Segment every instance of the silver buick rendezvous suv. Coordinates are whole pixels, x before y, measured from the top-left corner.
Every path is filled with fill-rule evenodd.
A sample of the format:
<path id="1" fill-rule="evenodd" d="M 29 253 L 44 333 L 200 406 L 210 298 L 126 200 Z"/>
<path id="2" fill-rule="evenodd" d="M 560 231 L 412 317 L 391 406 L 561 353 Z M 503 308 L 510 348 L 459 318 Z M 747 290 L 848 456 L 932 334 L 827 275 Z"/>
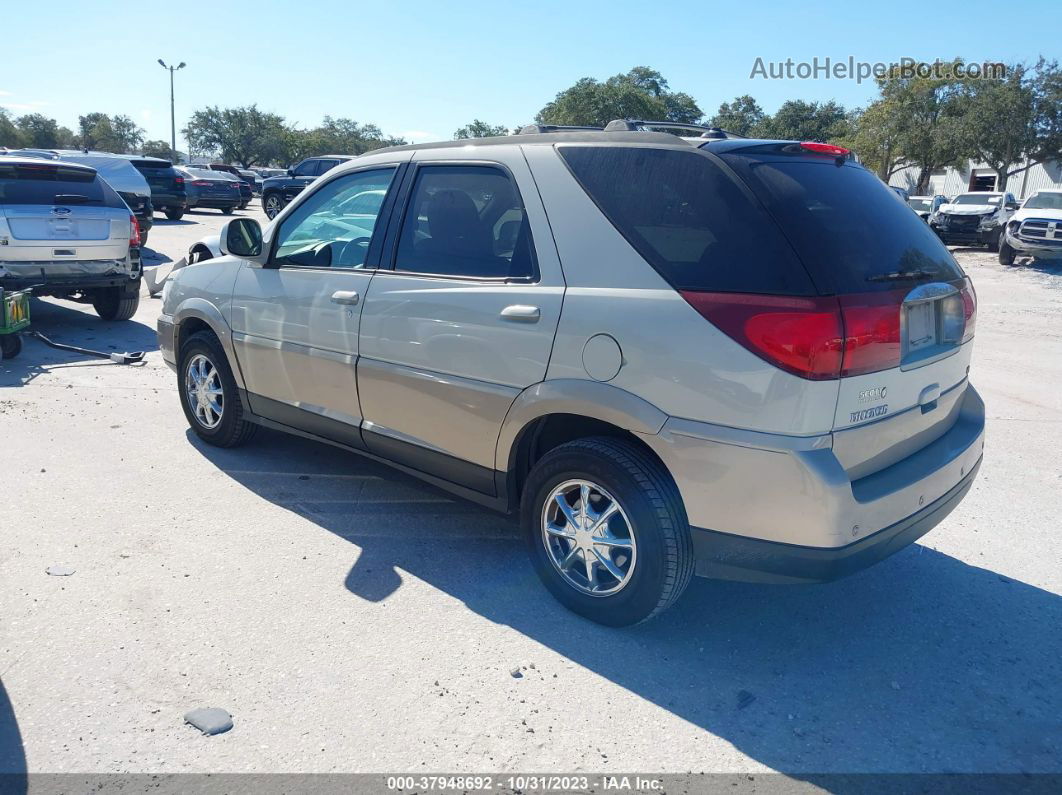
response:
<path id="1" fill-rule="evenodd" d="M 935 234 L 844 149 L 822 144 L 776 141 L 683 139 L 665 133 L 588 131 L 516 136 L 391 148 L 355 158 L 316 180 L 263 231 L 253 219 L 233 219 L 221 233 L 222 256 L 178 270 L 167 285 L 158 329 L 163 356 L 177 372 L 180 400 L 190 426 L 204 441 L 224 447 L 242 444 L 260 424 L 318 438 L 389 464 L 490 508 L 519 513 L 533 565 L 546 587 L 569 609 L 598 622 L 620 626 L 653 617 L 677 600 L 693 575 L 785 583 L 828 581 L 866 567 L 911 543 L 944 519 L 968 491 L 982 459 L 984 406 L 968 379 L 976 310 L 973 286 Z"/>

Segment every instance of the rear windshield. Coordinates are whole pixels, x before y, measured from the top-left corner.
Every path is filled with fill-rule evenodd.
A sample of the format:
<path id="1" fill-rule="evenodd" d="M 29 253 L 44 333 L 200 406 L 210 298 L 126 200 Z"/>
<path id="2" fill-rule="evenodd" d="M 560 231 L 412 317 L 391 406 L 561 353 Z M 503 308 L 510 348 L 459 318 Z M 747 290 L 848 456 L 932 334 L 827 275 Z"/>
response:
<path id="1" fill-rule="evenodd" d="M 108 206 L 122 206 L 121 201 L 107 185 L 91 170 L 47 163 L 35 164 L 0 163 L 0 204 L 11 205 L 65 205 L 88 204 Z"/>
<path id="2" fill-rule="evenodd" d="M 932 230 L 876 176 L 859 165 L 820 156 L 777 156 L 744 150 L 720 155 L 749 185 L 772 214 L 823 292 L 843 294 L 892 289 L 927 281 L 951 281 L 963 276 L 950 253 Z"/>
<path id="3" fill-rule="evenodd" d="M 791 295 L 814 295 L 813 283 L 792 250 L 766 213 L 724 170 L 702 152 L 634 147 L 561 146 L 558 150 L 579 183 L 628 242 L 676 289 L 728 292 L 746 292 Z"/>
<path id="4" fill-rule="evenodd" d="M 168 161 L 142 160 L 131 160 L 132 164 L 139 170 L 159 170 L 172 168 L 172 164 Z"/>

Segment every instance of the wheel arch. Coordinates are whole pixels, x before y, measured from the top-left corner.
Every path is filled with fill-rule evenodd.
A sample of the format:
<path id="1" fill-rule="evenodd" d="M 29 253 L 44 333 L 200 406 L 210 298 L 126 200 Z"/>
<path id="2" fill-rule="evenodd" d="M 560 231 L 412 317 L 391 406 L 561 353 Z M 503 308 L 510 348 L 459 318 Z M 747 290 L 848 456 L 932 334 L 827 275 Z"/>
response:
<path id="1" fill-rule="evenodd" d="M 234 379 L 241 391 L 245 386 L 235 354 L 231 332 L 227 323 L 218 308 L 202 298 L 190 298 L 182 303 L 174 315 L 174 354 L 179 362 L 182 342 L 198 331 L 210 331 L 219 340 L 226 355 Z"/>
<path id="2" fill-rule="evenodd" d="M 496 450 L 495 469 L 505 474 L 510 505 L 514 507 L 519 501 L 524 479 L 534 462 L 549 450 L 565 442 L 590 436 L 608 436 L 626 439 L 644 449 L 655 459 L 659 460 L 657 454 L 639 438 L 640 434 L 657 434 L 668 418 L 664 412 L 641 398 L 619 388 L 605 383 L 572 379 L 559 379 L 540 383 L 523 391 L 510 408 L 502 425 Z"/>

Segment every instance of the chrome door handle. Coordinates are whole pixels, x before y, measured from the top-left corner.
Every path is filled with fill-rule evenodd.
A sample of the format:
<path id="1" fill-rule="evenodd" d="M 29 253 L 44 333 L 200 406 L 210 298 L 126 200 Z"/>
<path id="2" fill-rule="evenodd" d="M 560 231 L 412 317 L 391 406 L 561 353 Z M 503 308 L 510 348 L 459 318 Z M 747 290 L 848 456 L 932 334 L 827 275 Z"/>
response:
<path id="1" fill-rule="evenodd" d="M 336 304 L 355 305 L 359 303 L 359 294 L 355 291 L 345 291 L 341 290 L 333 293 L 331 297 L 331 301 Z"/>
<path id="2" fill-rule="evenodd" d="M 525 305 L 511 305 L 504 308 L 500 313 L 500 317 L 504 320 L 519 322 L 535 323 L 540 319 L 541 313 L 539 308 L 535 306 Z"/>

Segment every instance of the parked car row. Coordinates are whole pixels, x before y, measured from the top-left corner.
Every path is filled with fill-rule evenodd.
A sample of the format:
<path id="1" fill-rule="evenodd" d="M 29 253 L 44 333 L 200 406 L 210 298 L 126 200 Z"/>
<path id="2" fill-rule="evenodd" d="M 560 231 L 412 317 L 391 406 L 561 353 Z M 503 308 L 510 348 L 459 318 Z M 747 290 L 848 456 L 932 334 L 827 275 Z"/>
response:
<path id="1" fill-rule="evenodd" d="M 251 217 L 234 219 L 166 282 L 158 328 L 161 356 L 177 373 L 178 397 L 190 429 L 208 444 L 235 448 L 263 425 L 315 438 L 387 463 L 489 507 L 519 514 L 533 567 L 547 589 L 569 609 L 604 624 L 627 625 L 656 615 L 678 599 L 693 574 L 776 583 L 818 582 L 844 576 L 898 551 L 937 525 L 967 493 L 981 464 L 986 412 L 968 377 L 976 322 L 975 290 L 940 238 L 843 147 L 819 143 L 748 140 L 691 131 L 681 137 L 625 125 L 623 132 L 571 130 L 383 149 L 357 157 L 306 160 L 277 182 L 271 223 L 263 230 Z"/>

